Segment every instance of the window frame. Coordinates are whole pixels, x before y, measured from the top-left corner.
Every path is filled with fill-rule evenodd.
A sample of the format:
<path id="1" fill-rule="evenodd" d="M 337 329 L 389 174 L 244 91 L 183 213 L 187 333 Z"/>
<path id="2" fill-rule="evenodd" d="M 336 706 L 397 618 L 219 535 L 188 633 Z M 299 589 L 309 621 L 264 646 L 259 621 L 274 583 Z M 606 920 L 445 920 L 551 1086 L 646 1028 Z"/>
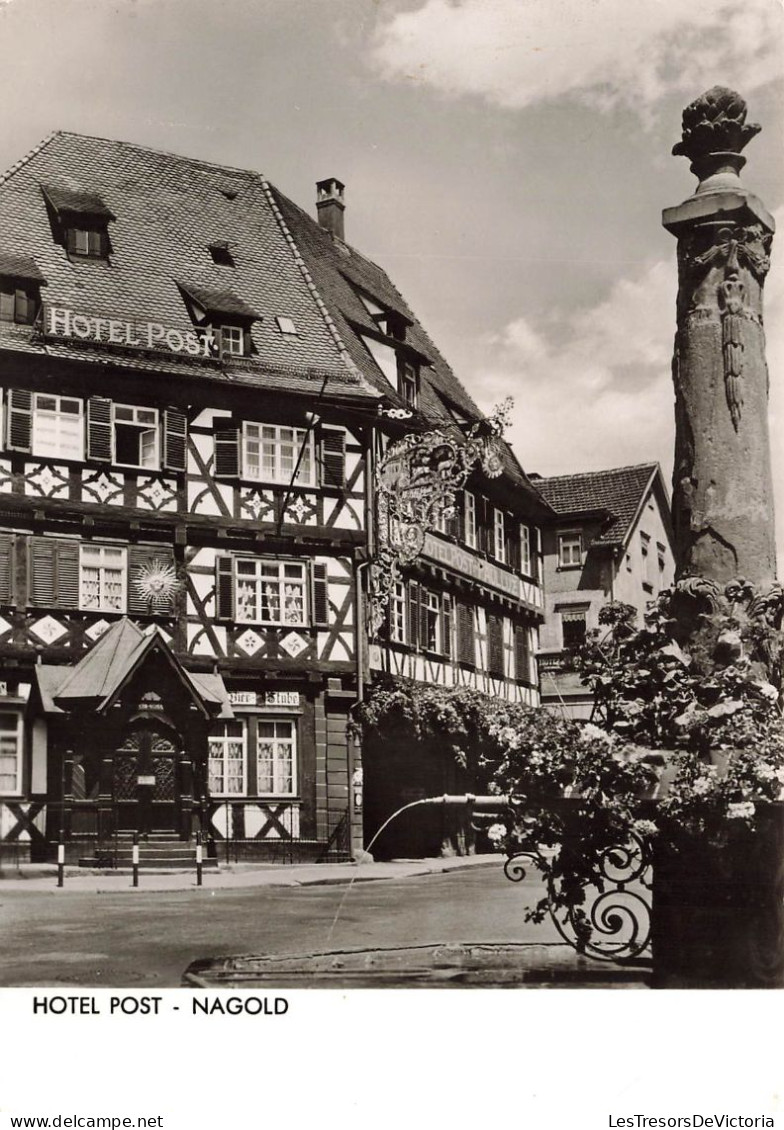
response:
<path id="1" fill-rule="evenodd" d="M 389 636 L 390 642 L 403 645 L 407 644 L 407 626 L 408 620 L 406 602 L 406 586 L 403 581 L 397 580 L 390 595 L 389 610 Z"/>
<path id="2" fill-rule="evenodd" d="M 128 585 L 129 579 L 128 546 L 106 543 L 79 542 L 79 553 L 78 607 L 80 611 L 110 613 L 121 615 L 127 613 L 128 603 Z M 103 574 L 110 567 L 102 561 L 105 553 L 115 553 L 120 555 L 122 560 L 119 607 L 115 607 L 106 602 L 105 588 L 109 583 Z M 99 600 L 97 605 L 91 605 L 86 602 L 84 592 L 86 568 L 98 569 Z M 85 555 L 96 551 L 100 552 L 100 559 L 97 565 L 85 564 Z"/>
<path id="3" fill-rule="evenodd" d="M 412 409 L 416 409 L 418 404 L 419 380 L 419 365 L 399 356 L 398 361 L 398 391 L 406 406 Z"/>
<path id="4" fill-rule="evenodd" d="M 241 326 L 234 323 L 219 323 L 214 327 L 218 330 L 221 354 L 233 357 L 243 357 L 247 356 L 246 330 Z"/>
<path id="5" fill-rule="evenodd" d="M 224 798 L 248 797 L 248 718 L 238 714 L 234 719 L 215 720 L 214 726 L 220 725 L 225 732 L 219 735 L 211 732 L 208 736 L 208 787 L 210 796 Z M 220 759 L 222 780 L 225 787 L 231 778 L 228 772 L 228 748 L 231 743 L 236 743 L 237 739 L 225 733 L 226 727 L 238 723 L 241 727 L 242 767 L 241 788 L 237 791 L 226 788 L 214 789 L 212 783 L 213 771 L 212 762 Z M 212 752 L 216 745 L 221 749 L 219 754 Z"/>
<path id="6" fill-rule="evenodd" d="M 534 575 L 532 568 L 532 549 L 531 528 L 525 523 L 519 523 L 520 547 L 520 572 L 526 576 L 533 577 Z"/>
<path id="7" fill-rule="evenodd" d="M 30 453 L 39 458 L 53 460 L 65 459 L 83 462 L 85 458 L 85 414 L 83 398 L 46 392 L 33 392 L 31 409 Z M 57 431 L 58 449 L 61 438 L 59 422 L 62 417 L 69 420 L 78 419 L 78 442 L 81 448 L 76 454 L 59 450 L 55 453 L 41 451 L 40 420 L 54 417 L 57 421 Z M 61 406 L 62 402 L 71 402 L 78 405 L 78 413 L 63 412 Z M 54 400 L 58 404 L 55 409 L 42 408 L 39 404 L 40 399 Z"/>
<path id="8" fill-rule="evenodd" d="M 572 569 L 581 568 L 583 563 L 583 547 L 582 530 L 563 530 L 558 532 L 558 568 L 563 569 Z M 567 561 L 565 550 L 568 546 L 572 548 Z M 577 561 L 572 560 L 575 545 L 577 549 Z"/>
<path id="9" fill-rule="evenodd" d="M 255 421 L 243 421 L 240 438 L 240 461 L 241 477 L 247 481 L 264 482 L 276 485 L 316 488 L 318 484 L 315 437 L 312 429 L 300 428 L 290 425 L 271 424 Z M 269 476 L 264 473 L 264 464 L 262 444 L 273 442 L 274 470 L 273 476 Z M 281 449 L 284 443 L 292 443 L 293 452 L 291 472 L 283 474 L 282 470 Z M 252 473 L 248 445 L 250 441 L 258 444 L 257 465 L 257 474 Z M 307 459 L 300 464 L 299 472 L 293 477 L 303 443 L 307 443 Z M 294 433 L 296 438 L 292 441 L 284 441 L 281 436 L 283 431 Z M 272 429 L 275 434 L 272 439 L 263 435 L 263 429 Z M 251 428 L 259 429 L 256 438 L 248 435 Z M 303 477 L 303 466 L 307 462 L 307 474 Z"/>
<path id="10" fill-rule="evenodd" d="M 161 469 L 161 414 L 157 408 L 140 405 L 134 405 L 112 401 L 112 464 L 119 467 L 153 471 Z M 140 463 L 126 463 L 120 462 L 117 452 L 117 426 L 132 428 L 140 433 L 147 432 L 152 432 L 154 436 L 154 462 L 150 464 Z M 149 412 L 155 414 L 155 423 L 150 425 L 117 419 L 117 409 L 129 410 L 134 413 L 141 412 Z M 142 438 L 140 434 L 139 439 L 140 456 L 142 452 Z"/>
<path id="11" fill-rule="evenodd" d="M 15 782 L 15 788 L 4 788 L 0 782 L 0 797 L 16 797 L 23 794 L 24 746 L 24 718 L 22 709 L 0 703 L 0 720 L 3 715 L 14 716 L 16 720 L 15 735 L 16 743 L 14 776 Z M 5 736 L 11 732 L 3 729 L 0 721 L 0 744 Z M 0 781 L 4 774 L 0 773 Z"/>
<path id="12" fill-rule="evenodd" d="M 306 628 L 311 627 L 309 591 L 310 573 L 307 562 L 300 559 L 237 556 L 232 558 L 232 568 L 234 611 L 234 621 L 237 625 L 244 624 L 253 624 L 271 627 Z M 295 567 L 301 571 L 301 579 L 296 582 L 301 585 L 302 603 L 302 619 L 294 621 L 283 618 L 285 607 L 285 587 L 287 579 L 283 571 L 287 567 Z M 253 565 L 255 590 L 254 599 L 256 611 L 255 616 L 242 615 L 239 586 L 240 581 L 239 565 Z M 270 583 L 271 578 L 263 576 L 263 569 L 277 567 L 278 605 L 281 614 L 278 618 L 264 619 L 262 615 L 265 601 L 263 587 L 265 583 Z M 247 573 L 243 579 L 248 581 L 252 578 Z"/>
<path id="13" fill-rule="evenodd" d="M 463 497 L 464 513 L 464 542 L 470 549 L 478 550 L 478 536 L 476 495 L 472 492 L 466 490 Z"/>
<path id="14" fill-rule="evenodd" d="M 506 543 L 506 523 L 504 511 L 494 506 L 493 511 L 493 556 L 500 564 L 507 564 Z"/>
<path id="15" fill-rule="evenodd" d="M 261 797 L 277 797 L 291 799 L 298 796 L 298 751 L 299 739 L 297 718 L 283 715 L 267 714 L 256 715 L 256 741 L 255 746 L 256 796 Z M 261 757 L 261 747 L 265 740 L 261 732 L 263 725 L 288 725 L 291 737 L 283 740 L 283 745 L 290 745 L 290 787 L 287 791 L 279 789 L 265 790 L 261 788 L 262 775 L 260 763 Z M 277 761 L 273 756 L 272 777 L 273 786 L 279 782 L 277 771 Z M 273 735 L 273 742 L 277 743 L 278 739 L 277 735 Z"/>
<path id="16" fill-rule="evenodd" d="M 69 256 L 81 259 L 104 260 L 108 259 L 108 229 L 102 225 L 93 224 L 89 226 L 79 221 L 71 220 L 65 224 L 66 234 L 66 243 Z M 80 242 L 84 245 L 79 246 Z"/>
<path id="17" fill-rule="evenodd" d="M 33 325 L 40 305 L 40 284 L 23 284 L 22 280 L 17 281 L 7 276 L 3 276 L 0 280 L 0 321 L 8 324 Z M 3 299 L 7 308 L 14 306 L 10 317 L 3 315 L 2 309 Z M 21 307 L 24 303 L 24 316 L 21 316 Z"/>
<path id="18" fill-rule="evenodd" d="M 576 607 L 562 606 L 558 611 L 560 621 L 562 650 L 569 650 L 575 647 L 582 646 L 587 638 L 588 624 L 588 608 L 584 606 L 574 606 Z M 578 643 L 567 642 L 566 635 L 564 628 L 566 623 L 577 623 L 581 621 L 583 625 L 583 631 L 581 639 Z"/>

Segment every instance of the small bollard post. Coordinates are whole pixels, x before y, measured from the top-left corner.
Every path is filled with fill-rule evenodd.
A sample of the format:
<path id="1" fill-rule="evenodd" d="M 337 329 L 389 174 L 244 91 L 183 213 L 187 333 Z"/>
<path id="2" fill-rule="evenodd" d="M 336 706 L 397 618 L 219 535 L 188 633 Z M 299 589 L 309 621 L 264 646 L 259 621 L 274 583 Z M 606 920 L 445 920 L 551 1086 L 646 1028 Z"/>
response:
<path id="1" fill-rule="evenodd" d="M 200 830 L 196 834 L 196 882 L 197 886 L 202 886 L 203 866 L 203 853 L 202 836 Z"/>
<path id="2" fill-rule="evenodd" d="M 65 848 L 64 843 L 60 841 L 57 848 L 57 887 L 61 889 L 64 885 Z"/>
<path id="3" fill-rule="evenodd" d="M 139 851 L 138 832 L 133 832 L 132 855 L 132 885 L 135 889 L 139 884 Z"/>

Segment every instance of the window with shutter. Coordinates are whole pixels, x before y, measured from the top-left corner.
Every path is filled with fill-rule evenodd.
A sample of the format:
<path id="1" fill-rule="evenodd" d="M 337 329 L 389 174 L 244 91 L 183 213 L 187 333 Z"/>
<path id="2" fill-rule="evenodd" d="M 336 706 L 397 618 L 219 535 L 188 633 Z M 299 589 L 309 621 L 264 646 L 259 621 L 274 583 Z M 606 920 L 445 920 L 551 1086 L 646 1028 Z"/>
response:
<path id="1" fill-rule="evenodd" d="M 472 606 L 462 601 L 455 602 L 457 646 L 457 658 L 459 662 L 474 665 L 476 660 L 476 642 L 474 618 L 474 611 Z"/>
<path id="2" fill-rule="evenodd" d="M 238 429 L 221 429 L 215 431 L 215 455 L 214 470 L 216 476 L 227 477 L 238 477 L 239 473 L 240 451 L 240 434 Z"/>
<path id="3" fill-rule="evenodd" d="M 531 682 L 531 673 L 529 635 L 529 628 L 524 625 L 515 625 L 515 665 L 516 677 L 518 681 Z"/>
<path id="4" fill-rule="evenodd" d="M 35 393 L 33 399 L 32 438 L 32 450 L 35 455 L 51 458 L 61 458 L 79 460 L 84 459 L 84 440 L 83 401 L 77 398 L 46 393 Z"/>
<path id="5" fill-rule="evenodd" d="M 223 620 L 234 620 L 234 578 L 233 559 L 228 556 L 217 556 L 215 566 L 216 619 Z"/>
<path id="6" fill-rule="evenodd" d="M 11 535 L 3 534 L 0 538 L 0 603 L 5 604 L 12 603 L 14 567 L 14 542 Z"/>
<path id="7" fill-rule="evenodd" d="M 530 530 L 528 526 L 520 524 L 520 571 L 527 576 L 532 576 L 532 564 L 531 541 Z"/>
<path id="8" fill-rule="evenodd" d="M 79 603 L 79 543 L 62 540 L 35 537 L 30 540 L 29 575 L 29 595 L 31 603 L 36 606 L 67 608 L 77 608 Z"/>
<path id="9" fill-rule="evenodd" d="M 8 396 L 7 419 L 7 436 L 6 445 L 9 450 L 30 452 L 32 447 L 32 395 L 28 390 L 9 389 Z"/>
<path id="10" fill-rule="evenodd" d="M 174 614 L 177 590 L 175 561 L 172 548 L 164 546 L 135 546 L 129 546 L 128 557 L 129 584 L 128 589 L 128 612 L 141 615 L 150 614 L 169 615 Z"/>
<path id="11" fill-rule="evenodd" d="M 315 625 L 324 626 L 329 625 L 329 612 L 327 567 L 326 563 L 315 562 L 313 566 L 313 621 Z"/>
<path id="12" fill-rule="evenodd" d="M 441 628 L 441 649 L 443 654 L 448 657 L 452 657 L 452 635 L 453 629 L 452 598 L 447 594 L 442 594 L 441 603 L 442 607 L 441 612 L 442 617 Z"/>
<path id="13" fill-rule="evenodd" d="M 112 401 L 106 397 L 94 396 L 87 400 L 87 457 L 94 460 L 112 462 Z"/>
<path id="14" fill-rule="evenodd" d="M 410 582 L 408 586 L 408 639 L 409 645 L 413 648 L 419 647 L 420 632 L 419 585 L 415 582 Z"/>
<path id="15" fill-rule="evenodd" d="M 164 422 L 163 435 L 163 460 L 165 468 L 177 472 L 184 472 L 186 468 L 187 438 L 187 419 L 185 414 L 176 408 L 167 408 L 163 415 Z"/>
<path id="16" fill-rule="evenodd" d="M 346 485 L 345 452 L 345 433 L 340 430 L 326 428 L 322 432 L 321 444 L 322 460 L 322 486 L 342 488 Z"/>
<path id="17" fill-rule="evenodd" d="M 488 649 L 488 671 L 494 675 L 503 676 L 504 670 L 503 625 L 503 620 L 500 616 L 493 614 L 488 614 L 487 621 Z"/>

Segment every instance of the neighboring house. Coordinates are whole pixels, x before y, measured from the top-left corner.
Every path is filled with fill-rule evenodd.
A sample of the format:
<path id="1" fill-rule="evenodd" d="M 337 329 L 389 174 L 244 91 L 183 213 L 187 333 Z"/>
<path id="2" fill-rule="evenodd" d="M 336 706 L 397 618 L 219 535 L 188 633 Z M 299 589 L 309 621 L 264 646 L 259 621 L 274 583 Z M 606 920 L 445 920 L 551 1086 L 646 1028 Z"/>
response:
<path id="1" fill-rule="evenodd" d="M 380 639 L 366 646 L 368 565 L 377 549 L 374 478 L 392 440 L 438 428 L 457 441 L 482 417 L 385 274 L 343 240 L 343 186 L 335 179 L 319 182 L 316 223 L 259 175 L 113 141 L 57 132 L 0 177 L 0 753 L 0 844 L 50 859 L 63 838 L 68 858 L 92 858 L 138 828 L 160 840 L 191 844 L 196 833 L 250 856 L 320 857 L 357 851 L 362 842 L 362 751 L 347 735 L 348 713 L 373 678 L 392 671 L 426 682 L 458 683 L 523 702 L 538 702 L 534 656 L 543 609 L 538 529 L 552 514 L 506 447 L 498 478 L 474 470 L 452 518 L 426 534 L 422 553 L 399 580 Z M 431 790 L 432 780 L 412 761 L 379 768 L 381 808 L 394 796 Z"/>
<path id="2" fill-rule="evenodd" d="M 544 609 L 540 554 L 540 527 L 554 516 L 505 444 L 501 446 L 501 474 L 490 478 L 477 466 L 456 498 L 455 512 L 426 534 L 419 558 L 403 571 L 393 591 L 380 635 L 369 642 L 367 675 L 371 683 L 393 674 L 428 684 L 471 687 L 501 699 L 539 705 L 535 657 Z M 392 442 L 406 434 L 436 430 L 461 443 L 468 429 L 484 418 L 386 273 L 345 241 L 343 184 L 334 180 L 319 183 L 319 224 L 277 192 L 277 203 L 353 362 L 366 380 L 385 397 L 372 453 L 376 475 Z M 466 787 L 449 749 L 438 759 L 423 759 L 417 749 L 364 749 L 366 834 L 368 839 L 395 808 L 413 799 Z M 415 820 L 392 829 L 381 851 L 433 851 L 433 826 L 419 809 Z M 378 547 L 378 538 L 371 535 L 370 556 Z"/>
<path id="3" fill-rule="evenodd" d="M 63 836 L 69 858 L 89 857 L 137 827 L 181 845 L 201 830 L 212 843 L 231 839 L 235 851 L 263 857 L 285 848 L 286 858 L 345 855 L 362 841 L 361 814 L 353 811 L 352 781 L 360 751 L 346 739 L 347 714 L 358 693 L 355 594 L 358 565 L 366 556 L 366 466 L 381 397 L 347 355 L 263 176 L 111 141 L 57 132 L 0 178 L 0 380 L 3 423 L 0 452 L 0 841 L 48 859 Z"/>
<path id="4" fill-rule="evenodd" d="M 557 513 L 559 519 L 543 532 L 544 579 L 546 595 L 546 618 L 540 634 L 539 664 L 542 702 L 571 716 L 585 718 L 591 716 L 591 697 L 570 666 L 568 652 L 582 644 L 587 632 L 600 627 L 598 617 L 601 607 L 613 600 L 633 605 L 642 614 L 650 601 L 674 580 L 673 538 L 668 496 L 658 464 L 649 463 L 609 470 L 544 478 L 532 475 L 536 487 Z"/>

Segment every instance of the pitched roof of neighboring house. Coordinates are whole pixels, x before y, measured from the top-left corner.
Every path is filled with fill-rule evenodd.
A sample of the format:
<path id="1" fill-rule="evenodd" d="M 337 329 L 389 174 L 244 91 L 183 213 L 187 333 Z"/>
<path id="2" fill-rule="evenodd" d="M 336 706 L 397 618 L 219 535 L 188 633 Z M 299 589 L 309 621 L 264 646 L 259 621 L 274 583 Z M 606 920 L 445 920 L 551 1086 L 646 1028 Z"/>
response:
<path id="1" fill-rule="evenodd" d="M 109 705 L 129 679 L 151 652 L 158 650 L 165 656 L 205 712 L 213 714 L 218 710 L 224 711 L 229 701 L 220 676 L 192 675 L 183 668 L 158 630 L 145 633 L 132 621 L 124 617 L 104 632 L 93 647 L 72 667 L 43 665 L 36 667 L 38 686 L 45 711 L 56 712 L 91 703 L 98 712 Z"/>
<path id="2" fill-rule="evenodd" d="M 640 511 L 650 490 L 655 487 L 660 490 L 664 506 L 665 525 L 668 525 L 668 498 L 658 463 L 646 463 L 594 472 L 588 472 L 534 479 L 535 486 L 560 516 L 576 520 L 603 517 L 606 522 L 592 544 L 602 546 L 625 544 L 629 539 Z"/>
<path id="3" fill-rule="evenodd" d="M 0 262 L 35 279 L 34 268 L 47 282 L 46 302 L 91 316 L 158 323 L 181 333 L 194 330 L 184 291 L 214 307 L 210 312 L 249 319 L 254 352 L 250 358 L 197 359 L 184 355 L 160 355 L 165 370 L 209 378 L 226 374 L 242 383 L 265 387 L 269 373 L 272 387 L 284 389 L 290 376 L 293 391 L 318 389 L 324 375 L 330 374 L 329 393 L 377 401 L 379 394 L 352 361 L 317 298 L 300 256 L 283 230 L 266 181 L 259 173 L 219 166 L 126 143 L 57 131 L 0 178 Z M 150 369 L 150 358 L 137 352 L 111 353 L 75 342 L 52 342 L 30 328 L 0 322 L 0 348 L 120 364 L 124 368 Z M 58 224 L 79 223 L 84 214 L 109 227 L 109 262 L 69 256 L 58 235 Z M 228 249 L 231 266 L 214 262 L 210 246 Z M 291 318 L 297 333 L 283 334 L 275 318 Z"/>

